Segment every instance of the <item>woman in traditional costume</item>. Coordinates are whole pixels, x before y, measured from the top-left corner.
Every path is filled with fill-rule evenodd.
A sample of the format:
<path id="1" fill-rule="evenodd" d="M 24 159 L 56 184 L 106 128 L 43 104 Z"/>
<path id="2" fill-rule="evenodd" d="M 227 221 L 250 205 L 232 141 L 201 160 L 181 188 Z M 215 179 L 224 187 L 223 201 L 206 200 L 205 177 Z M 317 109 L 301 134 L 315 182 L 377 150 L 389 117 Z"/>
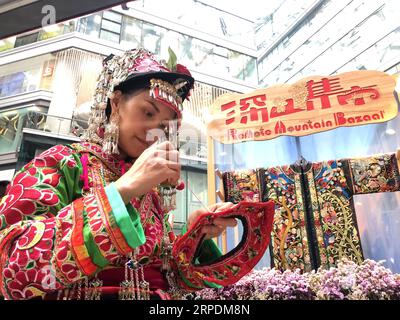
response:
<path id="1" fill-rule="evenodd" d="M 5 299 L 126 299 L 179 298 L 188 290 L 215 287 L 215 283 L 197 280 L 196 286 L 192 285 L 191 276 L 178 268 L 171 252 L 175 237 L 169 222 L 169 212 L 173 207 L 173 193 L 184 186 L 178 183 L 180 172 L 178 152 L 170 141 L 154 142 L 154 136 L 160 137 L 166 130 L 171 140 L 170 125 L 174 119 L 178 128 L 182 115 L 182 103 L 193 87 L 194 81 L 187 69 L 170 59 L 169 64 L 156 59 L 153 54 L 143 49 L 134 49 L 120 56 L 111 56 L 106 59 L 96 88 L 89 126 L 81 143 L 54 146 L 29 162 L 15 175 L 0 203 L 0 282 L 1 292 Z M 203 226 L 202 231 L 206 236 L 197 255 L 197 261 L 204 262 L 220 257 L 221 253 L 211 238 L 219 235 L 225 228 L 236 224 L 235 218 L 214 219 L 212 224 Z M 220 203 L 210 207 L 211 212 L 231 208 L 232 203 Z M 201 214 L 206 210 L 197 210 L 189 216 L 188 227 Z"/>

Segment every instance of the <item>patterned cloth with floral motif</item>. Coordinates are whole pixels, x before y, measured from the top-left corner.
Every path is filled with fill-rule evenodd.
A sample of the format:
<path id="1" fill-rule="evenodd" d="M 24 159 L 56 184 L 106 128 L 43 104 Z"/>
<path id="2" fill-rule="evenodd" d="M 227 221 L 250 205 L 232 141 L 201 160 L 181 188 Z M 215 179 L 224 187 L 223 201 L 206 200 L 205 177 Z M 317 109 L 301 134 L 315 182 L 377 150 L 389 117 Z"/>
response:
<path id="1" fill-rule="evenodd" d="M 7 299 L 101 299 L 106 296 L 141 299 L 154 295 L 163 298 L 175 298 L 169 292 L 171 286 L 162 270 L 163 242 L 167 233 L 170 243 L 175 242 L 175 236 L 168 221 L 170 213 L 160 210 L 158 193 L 152 191 L 141 197 L 133 200 L 127 205 L 113 197 L 113 184 L 131 165 L 120 161 L 115 157 L 104 153 L 99 145 L 84 142 L 66 146 L 57 145 L 46 151 L 27 164 L 15 175 L 0 203 L 0 282 L 1 294 Z M 133 272 L 130 265 L 140 265 L 141 274 L 132 273 L 142 279 L 136 292 L 129 292 L 129 285 L 121 290 L 126 281 L 126 272 Z M 207 250 L 207 257 L 215 259 L 222 255 L 213 240 L 205 240 L 199 254 L 204 246 Z M 185 278 L 185 283 L 192 283 L 191 275 L 182 270 L 172 270 L 174 274 Z M 126 256 L 135 251 L 136 261 L 129 261 Z M 173 257 L 169 257 L 170 265 L 174 269 Z"/>

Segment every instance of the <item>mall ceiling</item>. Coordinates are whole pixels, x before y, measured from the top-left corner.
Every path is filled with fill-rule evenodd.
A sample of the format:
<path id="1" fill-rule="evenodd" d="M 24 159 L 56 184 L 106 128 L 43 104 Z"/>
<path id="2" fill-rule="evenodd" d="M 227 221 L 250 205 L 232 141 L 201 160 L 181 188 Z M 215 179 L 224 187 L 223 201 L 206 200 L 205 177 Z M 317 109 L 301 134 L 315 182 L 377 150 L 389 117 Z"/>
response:
<path id="1" fill-rule="evenodd" d="M 60 22 L 106 9 L 130 1 L 106 0 L 74 0 L 70 1 L 60 0 L 0 0 L 0 39 L 19 34 L 42 27 L 44 22 L 46 26 L 52 19 L 53 23 Z"/>

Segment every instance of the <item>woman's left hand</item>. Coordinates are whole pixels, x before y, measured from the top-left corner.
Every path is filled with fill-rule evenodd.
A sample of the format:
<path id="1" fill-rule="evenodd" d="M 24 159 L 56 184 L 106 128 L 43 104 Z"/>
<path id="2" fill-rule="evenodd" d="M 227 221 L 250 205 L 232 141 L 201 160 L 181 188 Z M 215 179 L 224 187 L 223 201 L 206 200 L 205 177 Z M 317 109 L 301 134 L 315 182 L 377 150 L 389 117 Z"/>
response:
<path id="1" fill-rule="evenodd" d="M 213 220 L 213 224 L 207 225 L 202 227 L 202 233 L 206 234 L 205 239 L 210 239 L 218 236 L 228 227 L 234 227 L 238 224 L 235 218 L 217 218 Z M 210 206 L 208 211 L 205 209 L 198 209 L 193 212 L 189 217 L 187 223 L 188 229 L 190 228 L 191 224 L 195 221 L 198 216 L 207 212 L 217 212 L 226 210 L 234 206 L 234 204 L 230 202 L 223 202 L 221 203 L 217 203 Z"/>

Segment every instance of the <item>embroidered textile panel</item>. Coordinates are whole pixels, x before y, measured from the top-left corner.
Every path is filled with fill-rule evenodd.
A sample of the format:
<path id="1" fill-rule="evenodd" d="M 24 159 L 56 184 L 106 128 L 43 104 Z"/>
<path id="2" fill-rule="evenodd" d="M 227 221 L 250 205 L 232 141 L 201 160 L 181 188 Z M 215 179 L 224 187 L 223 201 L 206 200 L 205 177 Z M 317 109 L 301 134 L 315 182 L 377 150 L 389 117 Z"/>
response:
<path id="1" fill-rule="evenodd" d="M 309 249 L 309 243 L 307 231 L 307 221 L 303 199 L 301 176 L 301 167 L 295 166 L 288 166 L 274 167 L 259 170 L 259 175 L 261 182 L 262 200 L 267 201 L 272 199 L 276 202 L 273 230 L 271 236 L 271 249 L 270 247 L 272 266 L 281 269 L 295 269 L 299 268 L 303 271 L 311 271 L 312 265 Z"/>
<path id="2" fill-rule="evenodd" d="M 255 202 L 259 202 L 261 198 L 260 191 L 260 186 L 258 176 L 258 170 L 243 170 L 239 171 L 227 172 L 223 174 L 223 181 L 225 197 L 225 200 L 234 203 L 238 203 L 241 201 Z"/>
<path id="3" fill-rule="evenodd" d="M 223 173 L 223 181 L 226 201 L 237 203 L 243 200 L 257 202 L 260 198 L 264 202 L 274 199 L 275 205 L 274 225 L 271 235 L 270 248 L 272 265 L 280 269 L 297 268 L 306 271 L 310 271 L 312 267 L 309 250 L 301 185 L 301 174 L 297 172 L 290 166 L 283 166 L 264 169 L 246 170 L 229 172 Z M 252 190 L 255 185 L 256 188 Z"/>
<path id="4" fill-rule="evenodd" d="M 312 164 L 312 167 L 305 173 L 307 177 L 307 185 L 311 199 L 314 227 L 316 239 L 317 259 L 317 266 L 321 266 L 327 268 L 336 266 L 337 261 L 344 258 L 360 263 L 363 259 L 363 257 L 353 201 L 353 196 L 351 184 L 343 169 L 343 161 L 331 161 Z"/>
<path id="5" fill-rule="evenodd" d="M 275 200 L 275 214 L 270 246 L 272 266 L 281 269 L 299 269 L 307 271 L 321 267 L 327 268 L 335 266 L 340 259 L 345 257 L 356 262 L 361 262 L 363 258 L 362 249 L 353 200 L 353 194 L 359 194 L 383 192 L 391 192 L 400 190 L 400 175 L 395 154 L 386 154 L 366 158 L 334 160 L 315 163 L 303 161 L 291 166 L 281 166 L 261 169 L 227 172 L 223 174 L 223 178 L 226 200 L 237 203 L 243 200 L 250 201 L 262 201 Z"/>
<path id="6" fill-rule="evenodd" d="M 400 190 L 400 177 L 396 154 L 384 154 L 370 157 L 355 159 L 348 159 L 349 173 L 351 180 L 354 194 L 362 194 L 382 192 L 391 192 Z"/>

